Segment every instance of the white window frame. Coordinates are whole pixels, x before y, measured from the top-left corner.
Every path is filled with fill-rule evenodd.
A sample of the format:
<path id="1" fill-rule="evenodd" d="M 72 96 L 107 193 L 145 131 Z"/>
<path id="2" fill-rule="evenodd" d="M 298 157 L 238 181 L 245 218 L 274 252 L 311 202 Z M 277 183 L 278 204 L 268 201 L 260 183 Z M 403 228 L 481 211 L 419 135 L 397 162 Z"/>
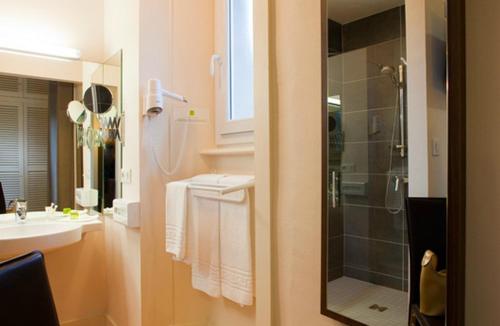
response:
<path id="1" fill-rule="evenodd" d="M 214 65 L 217 69 L 215 73 L 215 107 L 216 145 L 222 145 L 239 144 L 254 143 L 254 118 L 240 120 L 229 120 L 231 106 L 229 89 L 230 81 L 230 71 L 229 58 L 230 54 L 229 37 L 230 20 L 229 11 L 229 0 L 216 0 L 215 47 L 216 51 L 220 56 L 221 61 L 219 65 Z M 254 116 L 255 118 L 255 99 L 254 101 Z"/>

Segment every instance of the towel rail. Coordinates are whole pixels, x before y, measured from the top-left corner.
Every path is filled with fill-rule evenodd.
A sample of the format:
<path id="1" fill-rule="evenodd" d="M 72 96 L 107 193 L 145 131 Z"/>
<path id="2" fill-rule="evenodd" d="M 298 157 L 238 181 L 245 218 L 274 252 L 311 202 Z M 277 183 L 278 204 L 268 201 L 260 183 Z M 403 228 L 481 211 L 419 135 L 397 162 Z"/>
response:
<path id="1" fill-rule="evenodd" d="M 212 191 L 216 192 L 220 195 L 224 195 L 238 191 L 243 190 L 254 187 L 255 183 L 253 180 L 241 184 L 235 185 L 210 184 L 202 183 L 191 183 L 188 185 L 188 189 L 197 190 Z"/>

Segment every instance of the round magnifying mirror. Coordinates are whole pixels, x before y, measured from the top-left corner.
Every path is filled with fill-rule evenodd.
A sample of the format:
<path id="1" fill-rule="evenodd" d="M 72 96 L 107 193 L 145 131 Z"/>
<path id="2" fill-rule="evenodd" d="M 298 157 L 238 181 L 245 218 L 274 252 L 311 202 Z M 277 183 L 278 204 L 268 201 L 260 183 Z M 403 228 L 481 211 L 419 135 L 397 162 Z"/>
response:
<path id="1" fill-rule="evenodd" d="M 71 101 L 68 105 L 67 112 L 66 110 L 67 115 L 73 123 L 80 125 L 82 125 L 86 119 L 87 115 L 85 108 L 79 101 Z"/>
<path id="2" fill-rule="evenodd" d="M 107 112 L 111 109 L 113 100 L 112 94 L 110 90 L 104 86 L 100 85 L 93 85 L 86 90 L 84 95 L 83 102 L 86 108 L 92 112 L 96 114 L 102 114 Z"/>

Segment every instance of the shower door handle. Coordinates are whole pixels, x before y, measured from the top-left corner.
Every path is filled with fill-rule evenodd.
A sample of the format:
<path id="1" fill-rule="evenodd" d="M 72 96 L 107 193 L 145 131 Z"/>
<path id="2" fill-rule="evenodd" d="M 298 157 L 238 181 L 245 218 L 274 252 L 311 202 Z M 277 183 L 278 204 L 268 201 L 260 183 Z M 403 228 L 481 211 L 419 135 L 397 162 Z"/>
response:
<path id="1" fill-rule="evenodd" d="M 335 171 L 332 171 L 332 183 L 331 187 L 332 199 L 332 207 L 335 208 L 337 207 L 337 203 L 338 199 L 337 195 L 338 191 L 337 187 L 338 181 Z"/>

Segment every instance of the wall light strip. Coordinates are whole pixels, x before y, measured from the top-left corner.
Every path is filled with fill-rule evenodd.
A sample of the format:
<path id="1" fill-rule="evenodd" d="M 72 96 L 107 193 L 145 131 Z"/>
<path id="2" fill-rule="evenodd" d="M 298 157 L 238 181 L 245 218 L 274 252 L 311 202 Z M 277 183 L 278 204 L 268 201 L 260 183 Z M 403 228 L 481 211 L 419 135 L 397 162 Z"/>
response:
<path id="1" fill-rule="evenodd" d="M 341 101 L 339 96 L 331 96 L 329 97 L 328 98 L 328 104 L 331 105 L 335 105 L 339 106 L 341 105 Z"/>
<path id="2" fill-rule="evenodd" d="M 32 55 L 43 56 L 63 59 L 80 60 L 80 50 L 71 48 L 63 47 L 56 46 L 33 42 L 24 42 L 9 40 L 4 40 L 0 39 L 0 51 L 14 52 Z"/>

